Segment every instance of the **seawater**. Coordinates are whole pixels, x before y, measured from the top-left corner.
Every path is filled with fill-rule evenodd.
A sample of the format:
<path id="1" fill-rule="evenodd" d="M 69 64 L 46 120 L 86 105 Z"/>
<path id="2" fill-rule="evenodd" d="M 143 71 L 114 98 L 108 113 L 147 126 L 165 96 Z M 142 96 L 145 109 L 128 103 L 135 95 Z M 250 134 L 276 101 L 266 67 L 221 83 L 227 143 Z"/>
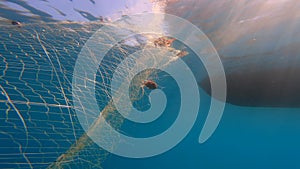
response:
<path id="1" fill-rule="evenodd" d="M 99 26 L 95 25 L 84 26 L 79 24 L 71 25 L 65 25 L 52 25 L 53 27 L 34 26 L 36 27 L 13 28 L 1 27 L 1 34 L 0 63 L 2 92 L 0 105 L 1 135 L 0 157 L 1 167 L 30 168 L 27 160 L 31 162 L 31 167 L 38 168 L 45 168 L 53 162 L 71 146 L 83 133 L 72 107 L 72 101 L 66 102 L 66 98 L 71 100 L 71 81 L 73 67 L 80 48 L 88 38 Z M 204 168 L 300 168 L 299 160 L 300 140 L 300 118 L 299 109 L 283 108 L 251 107 L 242 107 L 226 104 L 222 120 L 212 137 L 203 144 L 198 144 L 198 138 L 210 105 L 210 96 L 199 88 L 201 96 L 201 103 L 197 120 L 191 131 L 181 143 L 166 153 L 153 157 L 142 159 L 132 159 L 120 157 L 112 154 L 108 155 L 95 144 L 88 145 L 86 149 L 78 153 L 65 167 L 80 168 L 91 168 L 101 166 L 108 169 L 113 168 L 189 168 L 193 169 Z M 121 128 L 125 133 L 142 136 L 155 134 L 160 132 L 171 124 L 169 120 L 176 118 L 176 111 L 180 96 L 180 92 L 174 92 L 174 87 L 168 87 L 169 83 L 174 81 L 170 79 L 160 79 L 161 86 L 166 86 L 165 91 L 172 97 L 168 97 L 169 104 L 164 116 L 151 126 L 141 127 L 139 131 L 130 125 L 137 125 L 125 121 Z M 185 61 L 192 67 L 201 67 L 201 63 Z M 24 129 L 24 125 L 20 119 L 18 112 L 24 118 L 28 135 Z M 85 160 L 96 164 L 100 161 L 99 165 L 94 166 L 84 161 Z M 195 72 L 196 77 L 202 77 Z M 8 101 L 7 95 L 9 96 L 11 102 Z M 107 99 L 101 103 L 107 103 Z"/>

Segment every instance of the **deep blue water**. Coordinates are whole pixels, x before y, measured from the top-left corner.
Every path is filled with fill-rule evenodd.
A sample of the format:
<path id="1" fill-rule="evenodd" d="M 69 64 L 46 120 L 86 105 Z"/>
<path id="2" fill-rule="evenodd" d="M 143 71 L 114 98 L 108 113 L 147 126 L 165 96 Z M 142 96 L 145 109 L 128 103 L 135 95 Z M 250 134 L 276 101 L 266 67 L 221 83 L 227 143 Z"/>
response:
<path id="1" fill-rule="evenodd" d="M 104 164 L 105 168 L 142 168 L 146 169 L 155 168 L 189 168 L 193 169 L 200 168 L 233 168 L 237 169 L 244 168 L 272 168 L 276 169 L 289 168 L 300 168 L 299 159 L 299 140 L 299 110 L 295 109 L 283 109 L 261 108 L 239 107 L 226 104 L 226 108 L 223 117 L 219 126 L 212 137 L 208 141 L 201 145 L 197 141 L 202 125 L 203 120 L 205 117 L 204 113 L 200 115 L 195 126 L 190 133 L 181 143 L 171 150 L 161 155 L 155 157 L 144 159 L 131 159 L 119 157 L 111 154 Z M 207 102 L 203 101 L 201 110 L 206 108 Z"/>
<path id="2" fill-rule="evenodd" d="M 111 154 L 104 163 L 104 168 L 137 168 L 149 169 L 154 168 L 187 168 L 196 169 L 200 168 L 209 169 L 235 168 L 233 169 L 247 168 L 251 169 L 256 168 L 272 168 L 276 169 L 287 168 L 300 168 L 299 158 L 300 156 L 299 150 L 300 132 L 299 128 L 300 116 L 298 108 L 250 107 L 244 106 L 244 107 L 227 104 L 221 121 L 215 133 L 205 143 L 201 144 L 197 141 L 206 117 L 210 104 L 210 96 L 200 88 L 199 91 L 201 95 L 201 103 L 197 120 L 191 131 L 183 141 L 174 148 L 163 154 L 153 157 L 142 159 L 133 159 L 121 157 Z M 149 135 L 149 133 L 154 133 L 169 124 L 168 120 L 170 121 L 176 113 L 176 102 L 180 96 L 179 92 L 173 91 L 174 87 L 168 88 L 167 86 L 166 90 L 171 90 L 169 94 L 174 94 L 167 98 L 171 103 L 175 103 L 166 113 L 171 115 L 161 117 L 161 123 L 153 123 L 154 127 L 150 128 L 134 125 L 125 121 L 122 127 L 124 131 L 129 130 L 132 134 L 141 133 L 141 135 Z M 184 59 L 194 71 L 196 77 L 200 80 L 203 76 L 203 66 L 200 61 L 194 60 L 194 54 L 189 50 L 190 54 Z M 166 82 L 161 85 L 169 85 L 171 81 Z"/>

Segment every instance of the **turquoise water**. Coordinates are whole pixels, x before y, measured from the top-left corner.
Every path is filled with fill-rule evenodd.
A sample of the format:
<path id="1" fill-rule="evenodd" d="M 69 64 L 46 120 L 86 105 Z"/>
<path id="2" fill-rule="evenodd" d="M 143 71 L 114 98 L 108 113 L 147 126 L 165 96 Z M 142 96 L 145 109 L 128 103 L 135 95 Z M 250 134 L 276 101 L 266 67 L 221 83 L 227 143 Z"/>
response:
<path id="1" fill-rule="evenodd" d="M 15 16 L 10 19 L 19 19 L 24 22 L 24 26 L 20 28 L 10 25 L 10 21 L 1 22 L 0 33 L 0 143 L 0 168 L 46 168 L 63 159 L 62 168 L 94 168 L 115 169 L 123 168 L 138 169 L 168 168 L 209 169 L 217 169 L 228 168 L 237 169 L 270 168 L 274 169 L 293 168 L 300 168 L 300 119 L 299 108 L 259 107 L 240 106 L 227 104 L 221 121 L 216 131 L 205 143 L 199 144 L 198 139 L 210 105 L 210 97 L 199 85 L 199 91 L 201 95 L 201 103 L 197 120 L 190 133 L 175 147 L 169 151 L 154 157 L 139 159 L 125 158 L 108 153 L 90 140 L 78 141 L 84 136 L 84 131 L 78 121 L 72 101 L 72 75 L 77 56 L 87 39 L 101 26 L 98 22 L 81 23 L 53 22 L 55 23 L 32 24 L 30 17 L 19 18 Z M 249 67 L 258 70 L 262 67 L 259 59 L 263 58 L 265 67 L 274 67 L 288 64 L 282 56 L 290 57 L 299 56 L 298 46 L 299 38 L 298 30 L 299 20 L 296 15 L 291 16 L 285 12 L 289 3 L 283 8 L 265 5 L 261 11 L 256 15 L 257 3 L 253 2 L 242 8 L 243 4 L 237 5 L 232 9 L 230 3 L 204 2 L 194 3 L 192 8 L 188 10 L 176 10 L 178 6 L 189 7 L 194 1 L 188 1 L 168 4 L 167 12 L 187 18 L 207 33 L 223 59 L 225 68 L 233 72 L 241 70 L 246 74 Z M 116 119 L 111 119 L 112 124 L 122 132 L 131 136 L 142 137 L 151 136 L 161 132 L 170 126 L 176 117 L 180 99 L 180 94 L 174 80 L 166 74 L 160 72 L 159 76 L 154 76 L 157 82 L 164 90 L 168 97 L 167 109 L 159 119 L 147 125 L 136 124 L 126 120 L 120 125 Z M 109 85 L 111 75 L 119 62 L 126 56 L 116 49 L 109 52 L 107 59 L 101 64 L 96 80 Z M 191 67 L 198 82 L 205 77 L 206 73 L 201 62 L 196 60 L 193 52 L 189 51 L 189 55 L 183 59 Z M 110 99 L 106 94 L 110 87 L 97 83 L 96 88 L 96 95 L 100 109 L 104 109 Z M 139 107 L 146 110 L 150 106 L 146 98 L 140 102 L 134 103 Z M 53 21 L 51 17 L 40 11 L 34 11 L 45 17 L 43 21 Z M 130 53 L 140 49 L 132 47 L 123 49 Z M 12 12 L 2 9 L 8 19 Z M 233 63 L 228 58 L 235 58 L 243 58 Z M 257 17 L 263 16 L 267 16 L 266 20 L 260 21 Z M 181 44 L 176 41 L 174 47 L 180 48 Z M 286 83 L 293 83 L 293 77 L 288 79 Z M 70 150 L 77 140 L 78 146 Z M 272 11 L 271 15 L 266 15 L 265 11 Z"/>
<path id="2" fill-rule="evenodd" d="M 118 157 L 111 154 L 104 164 L 104 168 L 143 168 L 147 169 L 154 168 L 189 168 L 193 169 L 200 168 L 232 168 L 236 169 L 245 168 L 249 169 L 258 168 L 272 168 L 276 169 L 289 168 L 300 168 L 299 159 L 299 140 L 300 142 L 299 133 L 299 110 L 295 109 L 283 109 L 261 108 L 239 107 L 226 104 L 226 108 L 223 117 L 219 126 L 212 137 L 205 144 L 199 144 L 197 140 L 205 115 L 201 114 L 190 134 L 178 145 L 170 151 L 158 156 L 146 159 L 131 159 Z M 203 110 L 206 104 L 201 104 Z"/>

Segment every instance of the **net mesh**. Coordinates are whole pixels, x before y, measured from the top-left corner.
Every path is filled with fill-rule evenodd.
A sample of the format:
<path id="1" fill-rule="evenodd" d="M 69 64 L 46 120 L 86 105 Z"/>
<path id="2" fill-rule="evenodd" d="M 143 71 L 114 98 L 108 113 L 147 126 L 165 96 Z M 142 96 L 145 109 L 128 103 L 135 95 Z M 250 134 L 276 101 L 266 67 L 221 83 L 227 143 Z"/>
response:
<path id="1" fill-rule="evenodd" d="M 27 25 L 20 27 L 2 25 L 0 28 L 1 35 L 0 56 L 0 128 L 0 167 L 9 168 L 101 168 L 101 164 L 108 153 L 95 144 L 87 135 L 81 127 L 75 112 L 76 107 L 72 106 L 72 75 L 77 56 L 84 44 L 93 33 L 102 26 L 98 23 L 72 23 L 35 24 Z M 96 96 L 101 112 L 105 117 L 107 122 L 116 129 L 119 129 L 124 119 L 116 110 L 111 100 L 110 89 L 110 83 L 113 72 L 121 61 L 129 54 L 141 49 L 143 45 L 132 47 L 125 45 L 117 45 L 110 50 L 98 69 L 96 79 Z M 146 104 L 143 103 L 146 101 L 134 102 L 143 98 L 144 92 L 141 88 L 142 81 L 151 77 L 151 79 L 158 78 L 157 72 L 150 69 L 139 74 L 131 83 L 131 87 L 135 92 L 131 93 L 132 100 L 138 109 L 144 109 Z M 101 125 L 96 122 L 95 125 Z"/>
<path id="2" fill-rule="evenodd" d="M 17 168 L 45 168 L 55 161 L 71 147 L 84 132 L 75 116 L 74 109 L 72 108 L 71 95 L 72 71 L 75 64 L 76 58 L 82 46 L 92 33 L 101 26 L 98 24 L 76 24 L 63 23 L 59 24 L 35 25 L 27 25 L 20 28 L 8 26 L 1 26 L 1 45 L 0 49 L 1 65 L 0 69 L 1 71 L 0 81 L 1 87 L 0 103 L 1 113 L 1 139 L 0 156 L 0 164 L 6 167 Z M 82 164 L 85 167 L 95 168 L 106 153 L 100 150 L 92 141 L 87 139 L 85 148 L 79 151 L 70 159 L 66 159 L 65 162 L 71 169 L 73 164 L 79 168 Z M 93 162 L 92 159 L 99 159 Z"/>

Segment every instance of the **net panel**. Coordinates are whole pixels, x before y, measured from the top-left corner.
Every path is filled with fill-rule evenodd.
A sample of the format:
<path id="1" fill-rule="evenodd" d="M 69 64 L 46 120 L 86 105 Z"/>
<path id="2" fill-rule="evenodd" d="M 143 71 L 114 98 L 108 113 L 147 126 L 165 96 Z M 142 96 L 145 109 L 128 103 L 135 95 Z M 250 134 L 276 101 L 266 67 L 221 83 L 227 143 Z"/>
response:
<path id="1" fill-rule="evenodd" d="M 64 158 L 71 147 L 76 147 L 80 142 L 80 138 L 84 133 L 75 115 L 74 108 L 72 108 L 72 98 L 71 94 L 72 73 L 76 58 L 83 44 L 101 25 L 94 23 L 85 24 L 79 23 L 55 23 L 57 24 L 37 25 L 26 25 L 21 28 L 6 26 L 1 26 L 1 43 L 0 52 L 1 62 L 0 68 L 1 72 L 0 81 L 1 86 L 0 105 L 1 112 L 0 116 L 1 122 L 1 128 L 0 165 L 9 168 L 46 168 L 55 161 L 63 161 L 60 165 L 54 167 L 71 168 L 75 166 L 78 168 L 100 168 L 101 159 L 104 159 L 106 152 L 102 150 L 87 137 L 84 141 L 85 146 L 80 149 L 76 149 L 68 158 Z"/>
<path id="2" fill-rule="evenodd" d="M 20 28 L 12 26 L 1 26 L 0 69 L 0 92 L 0 118 L 1 122 L 0 135 L 0 166 L 7 168 L 101 168 L 101 164 L 108 153 L 93 142 L 82 129 L 75 112 L 77 108 L 72 105 L 72 79 L 73 71 L 78 54 L 85 43 L 97 29 L 103 25 L 94 22 L 84 23 L 75 23 L 63 22 L 61 23 L 37 24 L 25 25 Z M 110 50 L 99 66 L 96 77 L 96 96 L 101 113 L 109 124 L 119 131 L 124 119 L 117 111 L 111 99 L 110 82 L 115 70 L 123 59 L 130 54 L 145 47 L 142 41 L 138 46 L 129 46 L 121 42 Z M 144 92 L 141 88 L 142 80 L 159 78 L 157 71 L 149 69 L 139 74 L 131 83 L 131 99 L 137 109 L 147 109 L 147 98 L 145 102 Z M 106 140 L 110 142 L 118 141 L 117 140 Z M 125 93 L 119 93 L 120 98 Z M 101 125 L 96 120 L 95 125 Z M 89 132 L 93 132 L 93 125 Z M 146 61 L 138 64 L 147 64 Z M 127 79 L 128 84 L 132 79 Z"/>

